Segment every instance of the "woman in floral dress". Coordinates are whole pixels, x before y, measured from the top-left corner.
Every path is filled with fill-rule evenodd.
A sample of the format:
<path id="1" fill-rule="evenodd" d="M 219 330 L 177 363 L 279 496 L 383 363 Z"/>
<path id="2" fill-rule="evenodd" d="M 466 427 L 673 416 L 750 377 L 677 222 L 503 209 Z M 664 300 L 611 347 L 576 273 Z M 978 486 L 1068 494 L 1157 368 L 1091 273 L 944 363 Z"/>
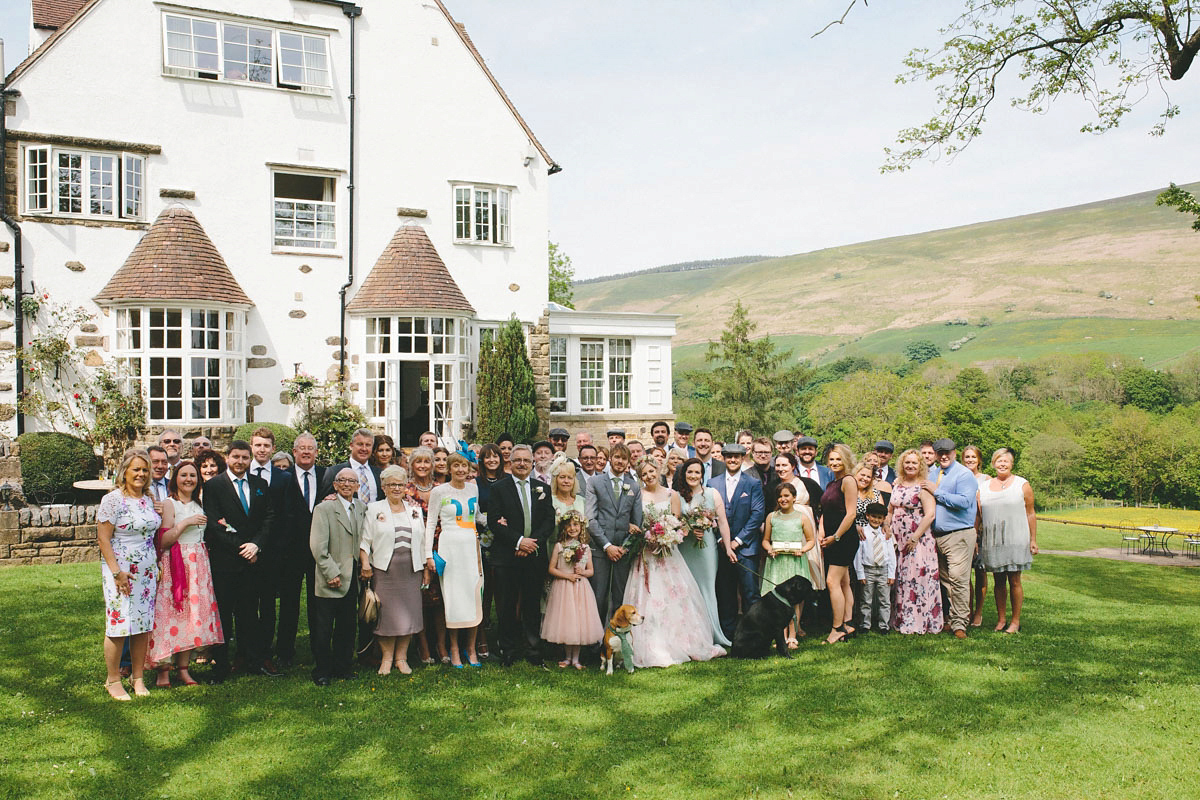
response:
<path id="1" fill-rule="evenodd" d="M 130 450 L 119 465 L 115 481 L 117 488 L 103 497 L 97 516 L 98 540 L 102 559 L 101 570 L 106 609 L 106 624 L 104 650 L 107 675 L 104 687 L 115 700 L 127 701 L 131 699 L 122 684 L 119 672 L 119 663 L 125 637 L 130 639 L 132 685 L 136 696 L 149 695 L 143 679 L 149 635 L 153 628 L 157 580 L 157 568 L 154 537 L 161 521 L 149 492 L 150 478 L 150 460 L 147 451 Z"/>
<path id="2" fill-rule="evenodd" d="M 903 451 L 899 459 L 900 473 L 897 477 L 890 500 L 890 528 L 897 550 L 897 567 L 890 628 L 907 634 L 940 633 L 943 621 L 936 546 L 930 529 L 934 520 L 935 502 L 931 494 L 921 488 L 928 470 L 916 449 Z"/>
<path id="3" fill-rule="evenodd" d="M 656 555 L 647 546 L 637 558 L 631 567 L 623 599 L 624 603 L 634 605 L 643 616 L 642 624 L 631 629 L 630 639 L 635 667 L 664 667 L 689 661 L 706 661 L 726 654 L 724 648 L 716 643 L 701 590 L 678 547 Z M 660 485 L 658 464 L 648 458 L 637 470 L 643 485 L 644 526 L 649 527 L 658 518 L 672 513 L 675 492 Z"/>

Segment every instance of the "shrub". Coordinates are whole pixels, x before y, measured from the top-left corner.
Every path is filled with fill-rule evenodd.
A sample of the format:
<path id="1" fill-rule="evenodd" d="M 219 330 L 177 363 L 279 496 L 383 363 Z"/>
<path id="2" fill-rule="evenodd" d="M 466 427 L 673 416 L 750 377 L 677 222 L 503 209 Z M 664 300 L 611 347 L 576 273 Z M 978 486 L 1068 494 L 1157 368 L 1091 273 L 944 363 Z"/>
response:
<path id="1" fill-rule="evenodd" d="M 64 433 L 50 432 L 25 433 L 18 437 L 24 494 L 30 501 L 42 504 L 73 501 L 74 496 L 73 483 L 80 480 L 95 479 L 99 474 L 99 463 L 92 446 L 85 441 Z"/>
<path id="2" fill-rule="evenodd" d="M 260 423 L 248 423 L 240 426 L 234 431 L 233 439 L 242 439 L 249 443 L 253 431 L 261 427 L 266 427 L 274 433 L 275 439 L 275 452 L 283 451 L 290 454 L 294 440 L 298 434 L 297 430 L 285 424 L 266 422 Z"/>
<path id="3" fill-rule="evenodd" d="M 358 428 L 368 427 L 366 418 L 362 409 L 343 398 L 337 398 L 324 402 L 314 403 L 301 419 L 300 428 L 309 431 L 316 438 L 318 449 L 318 463 L 335 464 L 345 460 L 348 456 L 351 438 Z"/>

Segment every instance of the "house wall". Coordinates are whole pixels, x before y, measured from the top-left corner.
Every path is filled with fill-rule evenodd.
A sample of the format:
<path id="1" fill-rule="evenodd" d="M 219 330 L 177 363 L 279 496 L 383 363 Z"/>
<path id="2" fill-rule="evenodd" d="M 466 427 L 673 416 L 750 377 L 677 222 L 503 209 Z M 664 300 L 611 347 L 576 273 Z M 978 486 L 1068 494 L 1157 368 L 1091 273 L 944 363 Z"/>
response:
<path id="1" fill-rule="evenodd" d="M 107 315 L 90 301 L 125 260 L 149 223 L 169 204 L 179 202 L 192 210 L 253 303 L 246 331 L 246 394 L 262 401 L 252 408 L 256 420 L 285 420 L 291 411 L 280 400 L 280 381 L 297 369 L 327 377 L 340 349 L 338 292 L 348 268 L 349 23 L 336 7 L 285 0 L 259 0 L 252 6 L 256 18 L 328 29 L 333 88 L 329 98 L 270 88 L 162 76 L 162 6 L 140 0 L 108 0 L 95 5 L 12 85 L 22 93 L 7 121 L 10 130 L 124 141 L 162 147 L 146 163 L 146 225 L 54 224 L 23 217 L 27 287 L 49 291 L 55 301 L 95 309 L 101 334 L 114 343 L 114 315 Z M 356 241 L 354 292 L 400 224 L 397 208 L 424 209 L 423 225 L 456 281 L 481 318 L 537 320 L 547 295 L 548 166 L 438 7 L 414 0 L 367 4 L 357 22 Z M 292 254 L 272 253 L 272 162 L 336 171 L 338 245 L 335 250 Z M 453 245 L 453 180 L 505 185 L 512 188 L 512 246 Z M 351 383 L 357 388 L 361 333 L 356 326 L 346 342 Z M 189 0 L 188 8 L 246 12 L 247 4 Z M 194 191 L 194 199 L 160 198 L 162 189 Z M 0 255 L 0 274 L 12 274 L 12 249 Z M 0 404 L 13 404 L 12 390 L 0 392 Z M 11 368 L 0 374 L 0 386 L 12 383 Z M 5 166 L 17 177 L 12 149 Z M 4 228 L 0 242 L 12 242 Z"/>

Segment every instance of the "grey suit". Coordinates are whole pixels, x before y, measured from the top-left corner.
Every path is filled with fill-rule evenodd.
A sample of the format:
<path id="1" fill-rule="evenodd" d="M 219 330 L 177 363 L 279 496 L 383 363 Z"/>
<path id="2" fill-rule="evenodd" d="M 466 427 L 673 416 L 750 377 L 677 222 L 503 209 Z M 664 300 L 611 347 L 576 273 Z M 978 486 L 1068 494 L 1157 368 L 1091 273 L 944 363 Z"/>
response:
<path id="1" fill-rule="evenodd" d="M 590 580 L 603 621 L 607 622 L 622 603 L 630 566 L 629 558 L 625 557 L 617 562 L 611 562 L 603 550 L 609 545 L 622 546 L 628 536 L 630 523 L 641 527 L 643 520 L 642 494 L 640 485 L 628 474 L 619 477 L 620 492 L 614 491 L 613 478 L 610 474 L 601 473 L 587 480 L 586 507 L 589 524 L 594 572 Z"/>
<path id="2" fill-rule="evenodd" d="M 358 557 L 361 543 L 365 506 L 359 501 L 355 501 L 352 514 L 348 514 L 341 499 L 336 497 L 315 506 L 310 534 L 310 547 L 315 561 L 314 612 L 310 620 L 310 640 L 316 664 L 312 673 L 315 680 L 350 674 L 352 666 L 356 625 Z M 335 588 L 327 584 L 335 578 L 340 578 L 340 585 Z"/>

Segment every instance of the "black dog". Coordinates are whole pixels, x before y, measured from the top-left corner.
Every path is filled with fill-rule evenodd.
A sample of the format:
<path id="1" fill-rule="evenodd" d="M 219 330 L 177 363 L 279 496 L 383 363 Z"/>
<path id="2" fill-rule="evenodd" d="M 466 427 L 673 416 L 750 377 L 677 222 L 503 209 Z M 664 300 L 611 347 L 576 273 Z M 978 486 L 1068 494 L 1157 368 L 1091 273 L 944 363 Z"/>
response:
<path id="1" fill-rule="evenodd" d="M 776 651 L 780 656 L 790 657 L 786 643 L 785 629 L 794 612 L 793 607 L 809 600 L 813 593 L 811 582 L 798 575 L 781 583 L 772 591 L 763 595 L 742 617 L 735 632 L 730 655 L 737 658 L 763 658 L 768 657 L 772 641 L 776 642 Z"/>

